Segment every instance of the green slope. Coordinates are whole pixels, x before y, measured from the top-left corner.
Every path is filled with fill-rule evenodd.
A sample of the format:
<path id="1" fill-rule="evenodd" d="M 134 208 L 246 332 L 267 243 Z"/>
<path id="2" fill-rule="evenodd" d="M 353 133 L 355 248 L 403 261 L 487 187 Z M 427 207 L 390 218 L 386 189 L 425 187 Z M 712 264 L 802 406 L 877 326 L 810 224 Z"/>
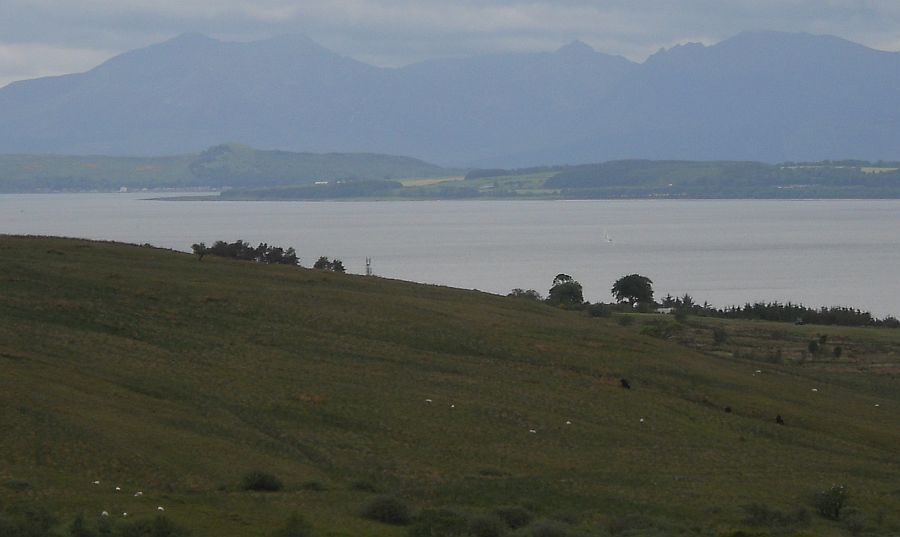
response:
<path id="1" fill-rule="evenodd" d="M 0 192 L 69 191 L 134 189 L 251 187 L 260 186 L 312 184 L 317 181 L 351 180 L 376 180 L 448 176 L 454 172 L 413 158 L 377 154 L 349 153 L 321 154 L 258 150 L 238 144 L 226 144 L 213 147 L 199 154 L 159 157 L 68 156 L 56 155 L 0 155 Z"/>
<path id="2" fill-rule="evenodd" d="M 474 292 L 374 278 L 191 256 L 153 248 L 73 240 L 0 236 L 0 484 L 0 507 L 30 502 L 49 506 L 65 519 L 82 510 L 92 518 L 102 510 L 148 517 L 163 504 L 169 517 L 200 535 L 267 535 L 295 510 L 312 520 L 318 535 L 402 535 L 406 530 L 360 518 L 358 509 L 378 493 L 397 495 L 414 509 L 447 506 L 472 514 L 504 505 L 525 505 L 540 518 L 557 519 L 586 534 L 716 535 L 742 527 L 742 505 L 756 501 L 784 511 L 810 506 L 811 493 L 839 482 L 851 487 L 851 506 L 866 514 L 871 533 L 888 535 L 900 529 L 900 395 L 895 372 L 863 372 L 851 383 L 827 368 L 765 364 L 734 357 L 717 357 L 635 332 L 608 319 L 595 319 L 535 303 Z M 266 494 L 238 490 L 242 475 L 259 468 L 283 479 L 285 491 Z M 845 535 L 845 526 L 815 516 L 804 530 L 817 535 Z M 856 329 L 855 337 L 898 346 L 894 331 Z M 631 391 L 618 386 L 621 376 L 631 380 Z M 773 423 L 776 413 L 787 419 L 784 428 Z"/>

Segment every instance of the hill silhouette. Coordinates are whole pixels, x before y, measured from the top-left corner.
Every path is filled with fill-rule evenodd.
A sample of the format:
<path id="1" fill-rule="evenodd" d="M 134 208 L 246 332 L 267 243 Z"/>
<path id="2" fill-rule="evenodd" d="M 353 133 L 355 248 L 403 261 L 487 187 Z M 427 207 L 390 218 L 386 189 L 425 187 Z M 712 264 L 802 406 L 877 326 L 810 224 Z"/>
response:
<path id="1" fill-rule="evenodd" d="M 641 64 L 597 52 L 577 41 L 550 53 L 508 54 L 428 61 L 400 68 L 379 68 L 333 53 L 303 36 L 287 36 L 249 43 L 230 43 L 192 34 L 120 55 L 85 73 L 17 82 L 0 89 L 0 152 L 135 155 L 181 154 L 232 140 L 260 148 L 312 152 L 364 152 L 408 155 L 445 165 L 518 167 L 545 164 L 573 164 L 618 159 L 809 161 L 850 158 L 878 161 L 900 159 L 900 98 L 894 90 L 900 82 L 900 53 L 878 51 L 834 37 L 772 32 L 745 33 L 714 45 L 687 44 L 660 51 Z"/>

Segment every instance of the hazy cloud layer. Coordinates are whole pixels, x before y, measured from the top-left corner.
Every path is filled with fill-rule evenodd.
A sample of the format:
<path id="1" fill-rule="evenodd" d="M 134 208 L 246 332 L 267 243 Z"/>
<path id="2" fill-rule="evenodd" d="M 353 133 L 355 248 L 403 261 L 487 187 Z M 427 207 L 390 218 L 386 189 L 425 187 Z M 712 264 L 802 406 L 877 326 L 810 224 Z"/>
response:
<path id="1" fill-rule="evenodd" d="M 900 3 L 895 0 L 530 0 L 161 0 L 1 0 L 0 5 L 0 85 L 16 79 L 85 70 L 116 53 L 158 42 L 183 32 L 195 31 L 226 39 L 249 40 L 285 33 L 303 33 L 342 54 L 381 65 L 399 65 L 427 58 L 509 51 L 549 50 L 578 38 L 604 52 L 620 54 L 639 62 L 658 48 L 688 41 L 712 43 L 745 30 L 767 29 L 832 34 L 880 49 L 900 50 Z"/>

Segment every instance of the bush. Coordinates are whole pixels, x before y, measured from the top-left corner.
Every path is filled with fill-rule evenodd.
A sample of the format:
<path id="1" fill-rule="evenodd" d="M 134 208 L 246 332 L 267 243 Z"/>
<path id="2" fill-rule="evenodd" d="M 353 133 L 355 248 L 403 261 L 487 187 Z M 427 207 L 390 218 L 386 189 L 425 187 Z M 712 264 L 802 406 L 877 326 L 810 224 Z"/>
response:
<path id="1" fill-rule="evenodd" d="M 835 346 L 833 349 L 833 354 L 834 358 L 840 358 L 842 354 L 843 350 L 841 346 Z"/>
<path id="2" fill-rule="evenodd" d="M 814 355 L 818 353 L 819 349 L 819 345 L 818 341 L 814 340 L 811 340 L 808 344 L 808 350 L 810 354 Z"/>
<path id="3" fill-rule="evenodd" d="M 625 327 L 630 326 L 634 324 L 634 318 L 628 315 L 618 315 L 616 319 L 619 325 Z"/>
<path id="4" fill-rule="evenodd" d="M 186 529 L 179 526 L 164 516 L 160 515 L 153 519 L 140 519 L 125 523 L 118 528 L 118 534 L 122 537 L 187 537 L 190 533 Z"/>
<path id="5" fill-rule="evenodd" d="M 510 529 L 518 529 L 526 526 L 532 521 L 533 517 L 530 511 L 523 507 L 519 506 L 507 506 L 494 509 L 494 514 L 500 518 Z"/>
<path id="6" fill-rule="evenodd" d="M 282 482 L 274 475 L 258 471 L 254 471 L 243 475 L 241 486 L 242 490 L 263 491 L 273 492 L 281 490 L 283 486 Z"/>
<path id="7" fill-rule="evenodd" d="M 449 509 L 429 509 L 421 512 L 416 518 L 415 523 L 409 528 L 408 537 L 461 537 L 466 535 L 468 524 L 465 516 Z"/>
<path id="8" fill-rule="evenodd" d="M 788 527 L 799 524 L 804 524 L 809 522 L 809 512 L 805 509 L 799 508 L 792 512 L 787 513 L 771 508 L 764 504 L 754 503 L 743 507 L 746 514 L 743 522 L 748 525 L 758 527 L 781 528 Z"/>
<path id="9" fill-rule="evenodd" d="M 840 520 L 841 512 L 849 497 L 849 492 L 846 486 L 842 485 L 834 485 L 828 489 L 815 493 L 813 500 L 816 510 L 824 517 L 833 520 Z"/>
<path id="10" fill-rule="evenodd" d="M 472 519 L 469 524 L 469 534 L 473 537 L 502 537 L 506 529 L 505 523 L 499 518 L 492 515 L 481 515 Z"/>
<path id="11" fill-rule="evenodd" d="M 601 303 L 597 303 L 589 306 L 587 309 L 588 314 L 592 317 L 607 318 L 612 316 L 612 310 L 609 305 Z"/>
<path id="12" fill-rule="evenodd" d="M 378 521 L 383 523 L 397 525 L 406 525 L 410 523 L 410 514 L 408 506 L 397 498 L 384 496 L 373 499 L 363 510 L 362 515 L 366 518 Z"/>
<path id="13" fill-rule="evenodd" d="M 377 486 L 373 482 L 368 480 L 363 479 L 355 481 L 351 484 L 351 488 L 354 490 L 366 492 L 377 492 Z"/>
<path id="14" fill-rule="evenodd" d="M 311 480 L 313 481 L 307 481 L 301 484 L 301 488 L 302 490 L 319 492 L 327 490 L 327 486 L 319 481 Z"/>
<path id="15" fill-rule="evenodd" d="M 575 537 L 573 533 L 561 524 L 549 522 L 542 522 L 534 527 L 531 532 L 531 537 Z"/>
<path id="16" fill-rule="evenodd" d="M 724 344 L 728 340 L 728 335 L 724 328 L 720 327 L 713 328 L 713 335 L 714 343 L 718 345 Z"/>
<path id="17" fill-rule="evenodd" d="M 311 537 L 312 533 L 312 527 L 299 513 L 294 513 L 289 516 L 284 526 L 273 532 L 272 537 Z"/>

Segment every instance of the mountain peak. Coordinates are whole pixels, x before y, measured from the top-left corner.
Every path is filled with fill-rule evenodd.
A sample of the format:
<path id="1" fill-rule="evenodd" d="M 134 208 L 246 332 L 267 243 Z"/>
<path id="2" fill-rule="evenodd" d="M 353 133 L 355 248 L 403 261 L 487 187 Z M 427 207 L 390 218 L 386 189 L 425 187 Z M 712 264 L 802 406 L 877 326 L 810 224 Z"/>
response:
<path id="1" fill-rule="evenodd" d="M 593 55 L 597 53 L 592 47 L 580 40 L 574 40 L 555 51 L 559 54 L 570 56 L 578 56 Z"/>

